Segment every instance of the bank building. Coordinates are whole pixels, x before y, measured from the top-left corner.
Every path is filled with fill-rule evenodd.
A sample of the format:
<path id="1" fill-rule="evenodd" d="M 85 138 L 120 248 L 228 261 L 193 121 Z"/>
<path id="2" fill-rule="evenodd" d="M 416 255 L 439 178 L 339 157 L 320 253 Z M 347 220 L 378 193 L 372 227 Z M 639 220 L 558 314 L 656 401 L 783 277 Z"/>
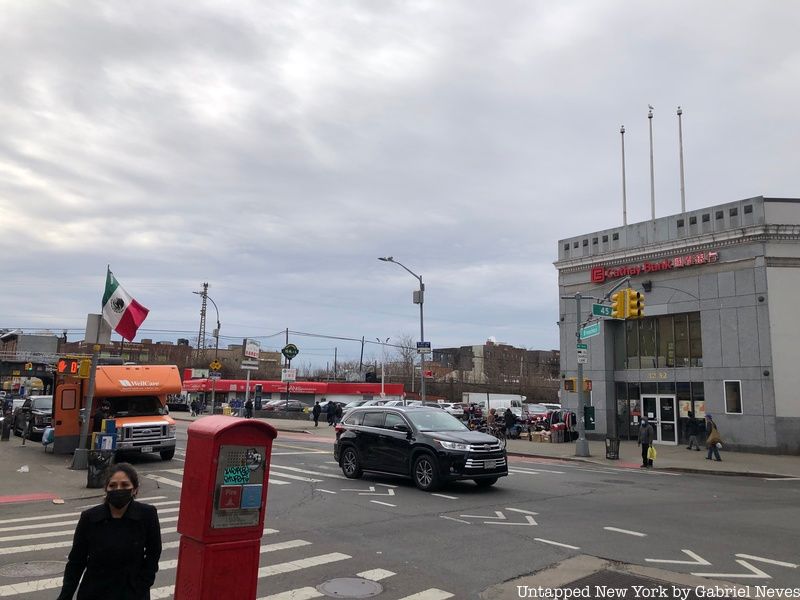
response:
<path id="1" fill-rule="evenodd" d="M 566 382 L 577 374 L 578 342 L 588 347 L 583 353 L 583 377 L 592 383 L 584 398 L 595 410 L 595 430 L 588 432 L 589 439 L 615 435 L 622 439 L 636 439 L 640 418 L 645 414 L 654 425 L 657 444 L 685 444 L 690 413 L 699 419 L 711 413 L 728 449 L 771 453 L 800 454 L 800 285 L 800 199 L 756 197 L 559 240 L 558 247 L 559 314 L 561 374 Z M 592 315 L 592 304 L 599 302 L 613 286 L 629 276 L 626 286 L 644 294 L 644 318 L 622 320 Z M 575 294 L 581 293 L 581 323 L 599 324 L 599 333 L 578 341 Z M 561 391 L 564 406 L 578 408 L 577 393 Z"/>

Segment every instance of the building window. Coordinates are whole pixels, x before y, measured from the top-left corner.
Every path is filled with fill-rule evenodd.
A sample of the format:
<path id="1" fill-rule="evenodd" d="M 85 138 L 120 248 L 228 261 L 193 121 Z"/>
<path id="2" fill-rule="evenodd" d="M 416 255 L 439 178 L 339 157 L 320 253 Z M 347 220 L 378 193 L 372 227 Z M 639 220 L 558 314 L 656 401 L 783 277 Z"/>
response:
<path id="1" fill-rule="evenodd" d="M 635 320 L 625 320 L 625 326 L 626 334 L 625 338 L 626 352 L 626 368 L 631 369 L 636 369 L 640 368 L 639 355 L 638 326 L 638 322 Z"/>
<path id="2" fill-rule="evenodd" d="M 635 369 L 698 367 L 703 367 L 702 356 L 701 321 L 699 312 L 643 318 L 639 320 L 627 320 L 622 324 L 613 327 L 614 364 L 616 370 Z"/>
<path id="3" fill-rule="evenodd" d="M 573 248 L 577 249 L 579 246 L 579 242 L 577 241 L 576 240 L 573 244 Z"/>
<path id="4" fill-rule="evenodd" d="M 608 235 L 603 235 L 602 237 L 602 241 L 603 243 L 607 243 L 608 241 Z"/>
<path id="5" fill-rule="evenodd" d="M 729 216 L 732 217 L 739 215 L 738 214 L 738 208 L 731 208 L 729 211 Z"/>
<path id="6" fill-rule="evenodd" d="M 673 319 L 671 315 L 657 316 L 658 324 L 658 368 L 673 368 L 675 365 L 675 350 L 673 324 Z"/>
<path id="7" fill-rule="evenodd" d="M 751 214 L 753 211 L 753 206 L 751 205 L 746 205 L 744 208 L 744 214 Z"/>
<path id="8" fill-rule="evenodd" d="M 684 219 L 678 219 L 677 222 L 677 227 L 680 228 L 684 227 Z"/>
<path id="9" fill-rule="evenodd" d="M 702 346 L 700 312 L 695 312 L 688 315 L 689 335 L 689 345 L 690 365 L 693 367 L 703 367 L 703 359 Z"/>
<path id="10" fill-rule="evenodd" d="M 724 383 L 725 403 L 726 407 L 726 414 L 742 414 L 741 383 L 741 381 L 735 380 L 726 380 Z"/>
<path id="11" fill-rule="evenodd" d="M 718 221 L 719 220 L 723 219 L 724 215 L 724 212 L 720 210 L 715 212 L 715 217 Z"/>
<path id="12" fill-rule="evenodd" d="M 584 239 L 582 243 L 582 244 L 584 247 L 588 246 L 588 239 Z"/>
<path id="13" fill-rule="evenodd" d="M 710 214 L 703 214 L 701 219 L 703 223 L 709 222 L 710 220 Z"/>
<path id="14" fill-rule="evenodd" d="M 569 251 L 570 248 L 569 243 L 565 243 L 567 244 L 564 244 L 564 251 Z"/>
<path id="15" fill-rule="evenodd" d="M 691 225 L 695 225 L 697 222 L 696 216 L 691 216 L 689 219 L 689 224 Z"/>
<path id="16" fill-rule="evenodd" d="M 595 236 L 592 240 L 592 244 L 595 245 L 599 244 L 598 243 L 598 238 L 596 237 Z"/>
<path id="17" fill-rule="evenodd" d="M 687 315 L 681 314 L 679 315 L 674 315 L 675 358 L 675 367 L 689 367 L 689 341 Z"/>
<path id="18" fill-rule="evenodd" d="M 656 318 L 642 319 L 639 324 L 639 357 L 640 368 L 656 368 Z"/>
<path id="19" fill-rule="evenodd" d="M 613 233 L 612 236 L 612 241 L 616 241 L 619 240 L 619 233 Z"/>

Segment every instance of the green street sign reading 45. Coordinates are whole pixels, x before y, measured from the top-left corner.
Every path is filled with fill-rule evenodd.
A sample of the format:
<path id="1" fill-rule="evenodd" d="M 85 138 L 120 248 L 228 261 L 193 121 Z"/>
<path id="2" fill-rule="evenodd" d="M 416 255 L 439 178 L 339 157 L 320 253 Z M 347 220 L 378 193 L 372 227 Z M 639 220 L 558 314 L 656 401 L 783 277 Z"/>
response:
<path id="1" fill-rule="evenodd" d="M 612 307 L 609 305 L 605 305 L 596 303 L 592 303 L 592 314 L 595 316 L 601 316 L 610 317 L 612 314 Z"/>

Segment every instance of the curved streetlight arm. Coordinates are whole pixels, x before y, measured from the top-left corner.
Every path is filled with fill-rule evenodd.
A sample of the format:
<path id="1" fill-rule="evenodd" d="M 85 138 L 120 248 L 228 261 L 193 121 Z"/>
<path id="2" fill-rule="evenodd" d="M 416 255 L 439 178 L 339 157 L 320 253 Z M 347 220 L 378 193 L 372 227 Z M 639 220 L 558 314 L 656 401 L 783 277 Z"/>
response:
<path id="1" fill-rule="evenodd" d="M 394 260 L 393 257 L 380 257 L 377 259 L 386 262 L 390 262 L 396 264 L 404 269 L 414 277 L 420 282 L 420 286 L 424 289 L 424 285 L 422 279 L 422 277 L 418 275 L 411 270 L 407 267 L 398 261 Z"/>

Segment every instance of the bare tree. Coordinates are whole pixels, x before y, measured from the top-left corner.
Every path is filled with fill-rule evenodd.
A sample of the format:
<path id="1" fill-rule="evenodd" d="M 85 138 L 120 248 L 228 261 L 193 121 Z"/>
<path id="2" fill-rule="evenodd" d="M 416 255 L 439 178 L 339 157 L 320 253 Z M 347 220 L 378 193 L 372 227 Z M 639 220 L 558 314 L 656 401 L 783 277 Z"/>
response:
<path id="1" fill-rule="evenodd" d="M 395 352 L 398 358 L 398 362 L 401 369 L 403 378 L 410 382 L 414 376 L 414 363 L 417 358 L 416 343 L 413 335 L 406 333 L 402 333 L 397 339 L 395 346 Z"/>

